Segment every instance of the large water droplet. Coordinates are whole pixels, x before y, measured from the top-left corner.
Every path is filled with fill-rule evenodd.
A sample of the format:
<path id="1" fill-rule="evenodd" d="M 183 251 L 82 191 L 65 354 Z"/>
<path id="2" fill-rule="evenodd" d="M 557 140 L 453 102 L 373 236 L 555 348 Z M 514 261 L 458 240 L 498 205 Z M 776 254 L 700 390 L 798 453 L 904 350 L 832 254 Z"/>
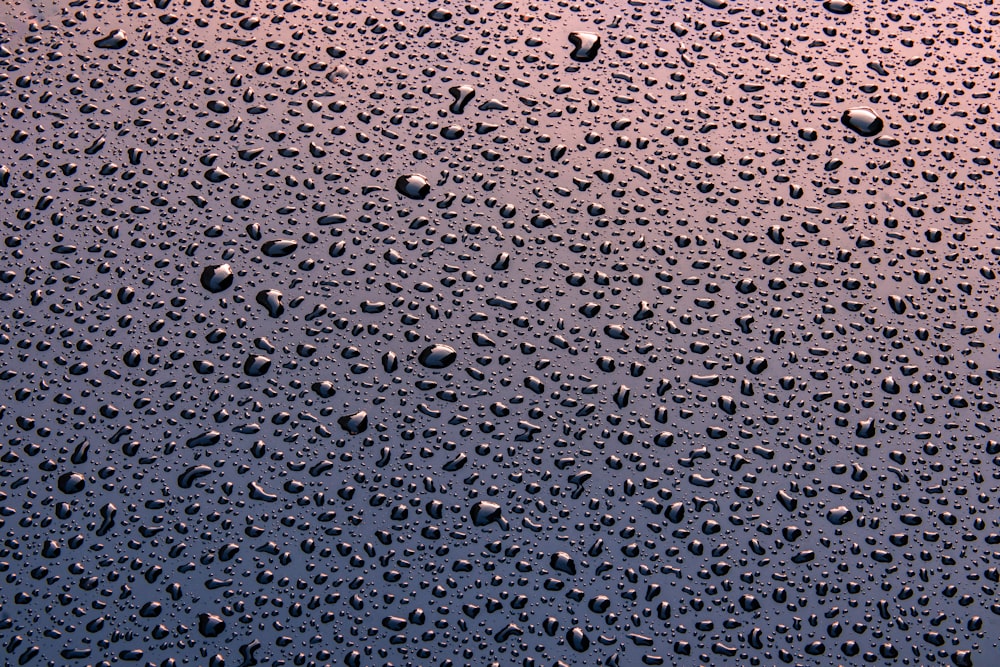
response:
<path id="1" fill-rule="evenodd" d="M 424 199 L 429 195 L 431 188 L 430 184 L 426 177 L 420 174 L 401 175 L 396 181 L 395 188 L 398 193 L 411 199 L 420 200 Z"/>
<path id="2" fill-rule="evenodd" d="M 61 475 L 58 479 L 58 487 L 61 492 L 68 494 L 75 494 L 83 491 L 86 485 L 86 479 L 82 474 L 74 472 L 68 472 Z"/>
<path id="3" fill-rule="evenodd" d="M 98 48 L 115 50 L 123 48 L 127 43 L 127 38 L 125 34 L 122 30 L 118 29 L 113 31 L 106 36 L 96 41 L 95 44 Z"/>
<path id="4" fill-rule="evenodd" d="M 478 527 L 483 527 L 502 520 L 502 509 L 499 504 L 489 501 L 479 501 L 474 504 L 470 510 L 470 517 L 474 525 Z"/>
<path id="5" fill-rule="evenodd" d="M 834 14 L 843 15 L 850 14 L 853 10 L 853 5 L 849 2 L 845 0 L 825 0 L 823 3 L 824 8 Z"/>
<path id="6" fill-rule="evenodd" d="M 570 57 L 577 62 L 588 62 L 592 61 L 597 57 L 601 43 L 600 35 L 592 32 L 574 31 L 569 34 L 569 40 L 575 48 L 570 52 Z"/>
<path id="7" fill-rule="evenodd" d="M 243 367 L 244 373 L 249 377 L 256 377 L 263 376 L 270 369 L 271 361 L 268 357 L 261 355 L 249 355 L 246 360 Z"/>
<path id="8" fill-rule="evenodd" d="M 368 429 L 368 414 L 364 411 L 359 411 L 352 414 L 343 416 L 338 419 L 338 423 L 342 429 L 351 435 L 357 435 L 364 432 Z"/>
<path id="9" fill-rule="evenodd" d="M 454 100 L 448 109 L 455 114 L 462 114 L 466 106 L 475 96 L 475 88 L 468 85 L 452 86 L 449 91 Z"/>
<path id="10" fill-rule="evenodd" d="M 216 265 L 208 266 L 202 271 L 200 280 L 203 287 L 211 293 L 219 293 L 231 287 L 234 281 L 234 272 L 229 264 Z"/>
<path id="11" fill-rule="evenodd" d="M 442 369 L 447 367 L 456 361 L 457 357 L 456 350 L 449 346 L 442 344 L 434 344 L 424 349 L 420 354 L 418 358 L 419 363 L 424 366 L 431 369 Z"/>
<path id="12" fill-rule="evenodd" d="M 282 301 L 283 294 L 277 290 L 270 289 L 258 292 L 256 299 L 257 303 L 265 307 L 270 317 L 275 318 L 279 318 L 286 311 Z"/>
<path id="13" fill-rule="evenodd" d="M 567 633 L 567 642 L 572 649 L 577 652 L 582 653 L 589 649 L 591 641 L 581 627 L 572 627 Z"/>
<path id="14" fill-rule="evenodd" d="M 261 247 L 262 253 L 269 257 L 276 258 L 285 257 L 293 253 L 298 248 L 298 243 L 292 239 L 278 239 L 265 242 Z"/>
<path id="15" fill-rule="evenodd" d="M 202 612 L 198 616 L 198 629 L 200 634 L 207 638 L 214 638 L 219 636 L 225 631 L 226 625 L 224 619 L 217 615 Z"/>
<path id="16" fill-rule="evenodd" d="M 867 107 L 855 107 L 844 111 L 841 118 L 842 123 L 862 136 L 869 137 L 878 135 L 884 129 L 884 121 L 877 115 L 875 111 Z"/>

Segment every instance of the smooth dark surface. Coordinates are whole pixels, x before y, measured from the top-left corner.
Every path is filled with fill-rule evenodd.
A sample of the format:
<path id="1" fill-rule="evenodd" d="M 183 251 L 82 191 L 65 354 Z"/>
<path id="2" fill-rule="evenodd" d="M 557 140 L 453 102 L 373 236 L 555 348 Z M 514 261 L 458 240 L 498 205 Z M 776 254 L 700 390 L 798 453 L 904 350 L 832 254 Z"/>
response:
<path id="1" fill-rule="evenodd" d="M 302 665 L 995 665 L 1000 663 L 1000 445 L 996 433 L 998 216 L 997 11 L 992 5 L 696 2 L 447 4 L 433 3 L 81 2 L 4 5 L 0 13 L 0 195 L 4 241 L 0 250 L 0 644 L 6 665 Z"/>

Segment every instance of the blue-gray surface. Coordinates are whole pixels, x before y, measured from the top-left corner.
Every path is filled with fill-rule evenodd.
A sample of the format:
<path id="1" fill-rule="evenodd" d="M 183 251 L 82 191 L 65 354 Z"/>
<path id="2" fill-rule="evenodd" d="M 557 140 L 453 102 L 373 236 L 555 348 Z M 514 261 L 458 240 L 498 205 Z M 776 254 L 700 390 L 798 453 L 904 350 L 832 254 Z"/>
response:
<path id="1" fill-rule="evenodd" d="M 39 0 L 0 7 L 0 532 L 0 645 L 6 665 L 541 665 L 1000 665 L 1000 438 L 995 434 L 998 360 L 998 11 L 993 4 L 902 2 L 854 6 L 842 0 L 747 4 L 737 0 L 459 3 Z"/>

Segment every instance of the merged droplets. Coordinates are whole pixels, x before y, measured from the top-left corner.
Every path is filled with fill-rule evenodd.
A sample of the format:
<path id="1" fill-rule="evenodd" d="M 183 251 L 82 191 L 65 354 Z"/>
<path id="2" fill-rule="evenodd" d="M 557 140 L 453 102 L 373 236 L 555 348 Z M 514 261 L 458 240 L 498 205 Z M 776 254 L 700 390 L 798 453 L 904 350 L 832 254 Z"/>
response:
<path id="1" fill-rule="evenodd" d="M 351 435 L 358 435 L 365 432 L 368 428 L 369 423 L 368 419 L 368 415 L 366 411 L 359 411 L 352 414 L 342 416 L 338 419 L 338 423 L 342 429 Z"/>
<path id="2" fill-rule="evenodd" d="M 850 509 L 845 506 L 838 506 L 827 511 L 827 517 L 830 522 L 835 525 L 843 525 L 852 521 L 854 517 Z"/>
<path id="3" fill-rule="evenodd" d="M 568 38 L 570 42 L 574 47 L 570 53 L 570 57 L 575 61 L 580 62 L 592 62 L 598 55 L 601 43 L 601 38 L 597 33 L 580 31 L 575 31 L 570 33 Z"/>
<path id="4" fill-rule="evenodd" d="M 474 99 L 476 91 L 474 87 L 467 85 L 460 85 L 449 88 L 449 93 L 455 99 L 449 107 L 450 112 L 454 114 L 460 114 L 464 113 L 466 106 Z"/>
<path id="5" fill-rule="evenodd" d="M 479 527 L 484 527 L 494 523 L 501 524 L 504 522 L 501 506 L 495 502 L 487 501 L 478 501 L 470 508 L 470 518 L 474 526 Z"/>
<path id="6" fill-rule="evenodd" d="M 280 318 L 285 312 L 285 307 L 282 301 L 283 295 L 277 290 L 269 289 L 258 292 L 256 299 L 257 303 L 264 307 L 271 318 Z"/>
<path id="7" fill-rule="evenodd" d="M 105 49 L 116 50 L 124 48 L 127 44 L 127 38 L 125 34 L 120 28 L 109 33 L 104 37 L 97 40 L 95 44 L 98 48 Z"/>
<path id="8" fill-rule="evenodd" d="M 223 634 L 226 628 L 226 624 L 224 619 L 217 615 L 202 612 L 198 616 L 198 631 L 203 637 L 210 638 L 216 638 Z"/>

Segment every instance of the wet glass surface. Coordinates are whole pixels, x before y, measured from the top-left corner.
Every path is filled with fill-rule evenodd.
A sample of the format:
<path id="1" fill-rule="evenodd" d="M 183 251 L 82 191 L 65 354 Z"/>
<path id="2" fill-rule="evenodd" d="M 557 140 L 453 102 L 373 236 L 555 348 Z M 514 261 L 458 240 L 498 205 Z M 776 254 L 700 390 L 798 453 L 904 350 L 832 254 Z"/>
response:
<path id="1" fill-rule="evenodd" d="M 0 10 L 0 258 L 0 643 L 6 665 L 691 665 L 1000 665 L 1000 440 L 996 433 L 998 256 L 997 8 L 991 3 L 681 2 L 318 3 L 211 0 L 5 2 Z"/>

